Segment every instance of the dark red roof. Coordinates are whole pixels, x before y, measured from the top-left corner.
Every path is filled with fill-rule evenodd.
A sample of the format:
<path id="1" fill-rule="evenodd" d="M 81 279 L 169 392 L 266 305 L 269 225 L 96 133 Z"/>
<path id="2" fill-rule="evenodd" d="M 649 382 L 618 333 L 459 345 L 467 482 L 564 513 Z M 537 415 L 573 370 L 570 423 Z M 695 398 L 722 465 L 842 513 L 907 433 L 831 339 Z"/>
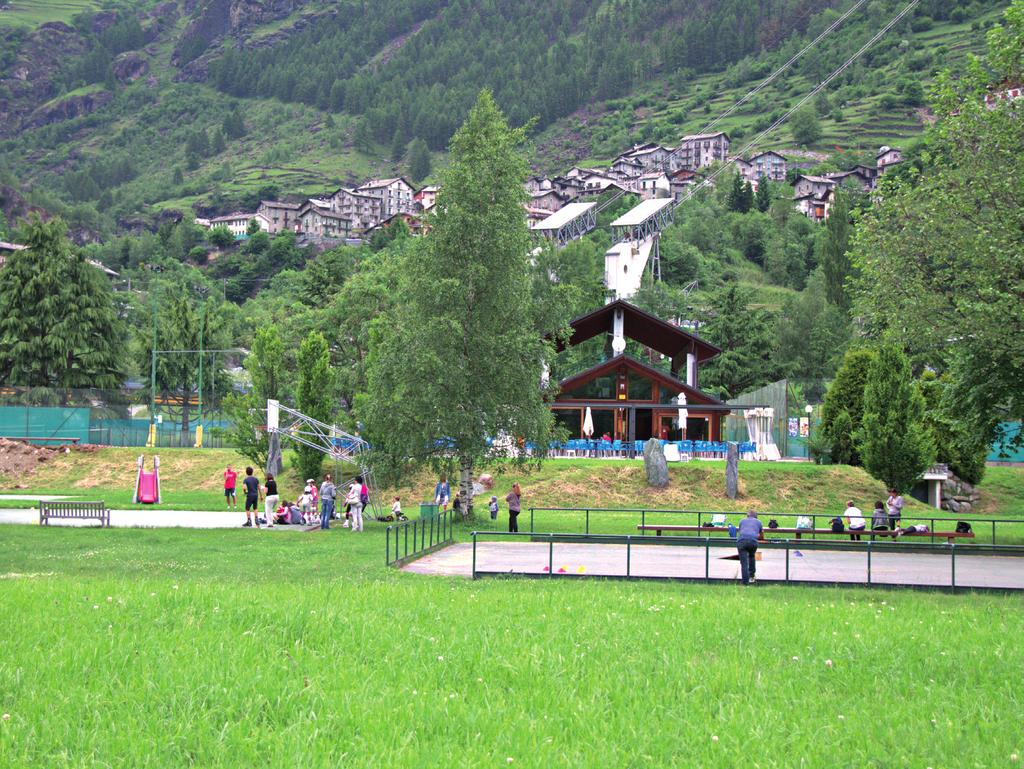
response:
<path id="1" fill-rule="evenodd" d="M 722 402 L 710 395 L 690 386 L 662 370 L 653 367 L 627 354 L 622 354 L 609 359 L 580 373 L 561 381 L 559 385 L 562 392 L 574 389 L 592 379 L 624 366 L 653 380 L 677 392 L 686 392 L 688 405 L 726 405 Z M 671 404 L 665 406 L 670 408 Z"/>
<path id="2" fill-rule="evenodd" d="M 596 336 L 611 332 L 615 310 L 622 309 L 624 314 L 624 336 L 669 357 L 673 357 L 691 350 L 697 355 L 698 361 L 705 361 L 717 355 L 722 351 L 714 345 L 678 327 L 668 323 L 622 300 L 617 300 L 570 322 L 573 332 L 567 344 L 556 342 L 556 348 L 559 352 L 567 346 L 575 346 Z"/>

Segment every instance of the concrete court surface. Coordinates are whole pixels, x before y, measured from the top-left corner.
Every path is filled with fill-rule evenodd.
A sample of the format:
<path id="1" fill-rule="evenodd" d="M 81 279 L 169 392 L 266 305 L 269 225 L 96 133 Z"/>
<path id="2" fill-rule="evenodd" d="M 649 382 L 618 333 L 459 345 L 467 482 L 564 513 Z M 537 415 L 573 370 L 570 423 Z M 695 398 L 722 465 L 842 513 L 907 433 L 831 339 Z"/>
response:
<path id="1" fill-rule="evenodd" d="M 951 581 L 951 556 L 946 554 L 874 551 L 871 555 L 871 584 L 925 586 L 949 586 Z M 789 552 L 789 579 L 809 582 L 867 584 L 867 553 L 835 550 L 802 550 L 795 548 Z M 697 546 L 666 546 L 633 544 L 630 549 L 630 576 L 703 579 L 705 575 L 705 548 Z M 554 542 L 553 569 L 556 575 L 626 577 L 626 544 L 580 544 Z M 493 574 L 546 575 L 549 561 L 549 544 L 545 542 L 478 542 L 476 559 L 477 570 Z M 956 587 L 968 587 L 1024 589 L 1024 557 L 977 555 L 966 555 L 959 551 L 956 560 Z M 403 567 L 405 571 L 423 574 L 470 577 L 472 569 L 472 543 L 458 543 L 420 558 Z M 733 548 L 711 548 L 708 563 L 710 578 L 721 580 L 739 580 L 739 561 L 726 558 L 737 554 Z M 784 581 L 786 571 L 786 552 L 780 549 L 762 549 L 758 551 L 762 558 L 757 564 L 758 581 Z"/>

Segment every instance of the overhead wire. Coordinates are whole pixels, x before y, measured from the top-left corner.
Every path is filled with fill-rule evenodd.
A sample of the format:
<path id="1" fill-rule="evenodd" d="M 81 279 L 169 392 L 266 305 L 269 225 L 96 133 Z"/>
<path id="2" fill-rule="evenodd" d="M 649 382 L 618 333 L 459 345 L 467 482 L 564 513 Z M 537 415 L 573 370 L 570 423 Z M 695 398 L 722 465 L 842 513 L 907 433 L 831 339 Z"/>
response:
<path id="1" fill-rule="evenodd" d="M 816 37 L 753 89 L 746 94 L 731 107 L 704 126 L 699 133 L 705 133 L 734 112 L 758 93 L 773 82 L 784 72 L 822 40 L 842 25 L 845 20 L 867 2 L 867 0 L 858 0 L 852 6 Z"/>
<path id="2" fill-rule="evenodd" d="M 792 107 L 754 138 L 736 155 L 721 166 L 677 201 L 673 208 L 676 208 L 685 201 L 691 199 L 701 189 L 711 185 L 716 178 L 733 164 L 737 158 L 745 155 L 767 136 L 784 123 L 797 111 L 846 70 L 865 52 L 882 38 L 912 10 L 919 4 L 920 0 L 913 0 L 886 24 L 839 67 L 812 89 Z"/>

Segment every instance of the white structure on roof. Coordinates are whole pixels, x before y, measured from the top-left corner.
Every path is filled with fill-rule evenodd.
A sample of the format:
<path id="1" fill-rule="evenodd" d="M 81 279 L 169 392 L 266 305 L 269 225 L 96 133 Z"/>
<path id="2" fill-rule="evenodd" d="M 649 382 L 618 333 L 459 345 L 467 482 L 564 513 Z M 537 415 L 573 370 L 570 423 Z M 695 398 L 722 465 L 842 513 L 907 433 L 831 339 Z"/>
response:
<path id="1" fill-rule="evenodd" d="M 594 201 L 584 203 L 570 203 L 559 209 L 543 220 L 530 227 L 533 232 L 555 240 L 563 245 L 569 241 L 582 236 L 596 227 L 596 209 L 597 205 Z"/>

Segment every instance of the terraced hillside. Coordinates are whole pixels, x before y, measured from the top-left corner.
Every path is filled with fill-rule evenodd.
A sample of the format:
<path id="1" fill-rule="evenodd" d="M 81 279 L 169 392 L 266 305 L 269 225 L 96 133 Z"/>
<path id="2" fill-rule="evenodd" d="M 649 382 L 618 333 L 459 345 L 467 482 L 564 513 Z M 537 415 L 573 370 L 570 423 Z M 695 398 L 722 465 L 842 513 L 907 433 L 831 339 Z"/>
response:
<path id="1" fill-rule="evenodd" d="M 350 25 L 380 43 L 366 44 L 334 80 L 287 47 L 294 41 L 315 43 L 320 29 L 340 29 L 337 3 L 272 0 L 203 0 L 199 2 L 136 0 L 45 2 L 18 0 L 0 13 L 0 183 L 27 197 L 28 204 L 61 214 L 96 237 L 157 224 L 164 210 L 226 212 L 269 193 L 305 196 L 371 176 L 405 172 L 405 143 L 421 134 L 433 145 L 435 165 L 443 162 L 444 133 L 418 116 L 442 114 L 455 126 L 461 118 L 464 98 L 477 84 L 492 85 L 512 116 L 540 115 L 536 157 L 537 168 L 558 172 L 578 161 L 605 161 L 637 140 L 655 139 L 674 144 L 682 134 L 699 131 L 839 13 L 832 8 L 774 1 L 775 32 L 762 34 L 762 49 L 735 61 L 749 41 L 729 52 L 722 37 L 695 67 L 676 46 L 702 19 L 693 9 L 673 14 L 649 4 L 591 7 L 574 16 L 571 0 L 559 3 L 543 35 L 532 28 L 515 60 L 483 68 L 477 57 L 458 55 L 465 36 L 426 0 L 384 20 L 382 9 L 354 1 L 345 8 Z M 918 103 L 935 70 L 982 46 L 985 27 L 999 16 L 1002 2 L 932 3 L 922 3 L 917 17 L 882 41 L 818 107 L 823 134 L 807 152 L 869 151 L 884 143 L 904 143 L 919 132 L 928 115 Z M 884 0 L 855 13 L 823 46 L 748 104 L 719 123 L 740 145 L 802 94 L 901 4 Z M 226 68 L 225 59 L 235 48 L 281 58 L 282 70 Z M 560 66 L 614 32 L 615 49 L 589 61 L 594 75 Z M 535 108 L 527 97 L 541 61 L 549 78 L 561 78 Z M 700 12 L 745 25 L 750 7 L 722 2 Z M 415 55 L 436 81 L 409 89 L 400 84 Z M 595 96 L 568 117 L 558 118 L 560 100 L 570 105 L 591 87 Z M 785 126 L 770 136 L 765 146 L 798 150 Z M 245 130 L 218 138 L 226 113 L 240 114 Z M 395 93 L 380 106 L 372 97 L 377 82 Z M 201 132 L 205 151 L 188 153 L 189 140 Z M 487 17 L 471 3 L 467 25 Z M 926 16 L 932 6 L 944 8 L 942 21 Z M 484 24 L 476 32 L 485 39 L 495 31 Z M 124 173 L 110 174 L 108 166 L 120 162 Z"/>

